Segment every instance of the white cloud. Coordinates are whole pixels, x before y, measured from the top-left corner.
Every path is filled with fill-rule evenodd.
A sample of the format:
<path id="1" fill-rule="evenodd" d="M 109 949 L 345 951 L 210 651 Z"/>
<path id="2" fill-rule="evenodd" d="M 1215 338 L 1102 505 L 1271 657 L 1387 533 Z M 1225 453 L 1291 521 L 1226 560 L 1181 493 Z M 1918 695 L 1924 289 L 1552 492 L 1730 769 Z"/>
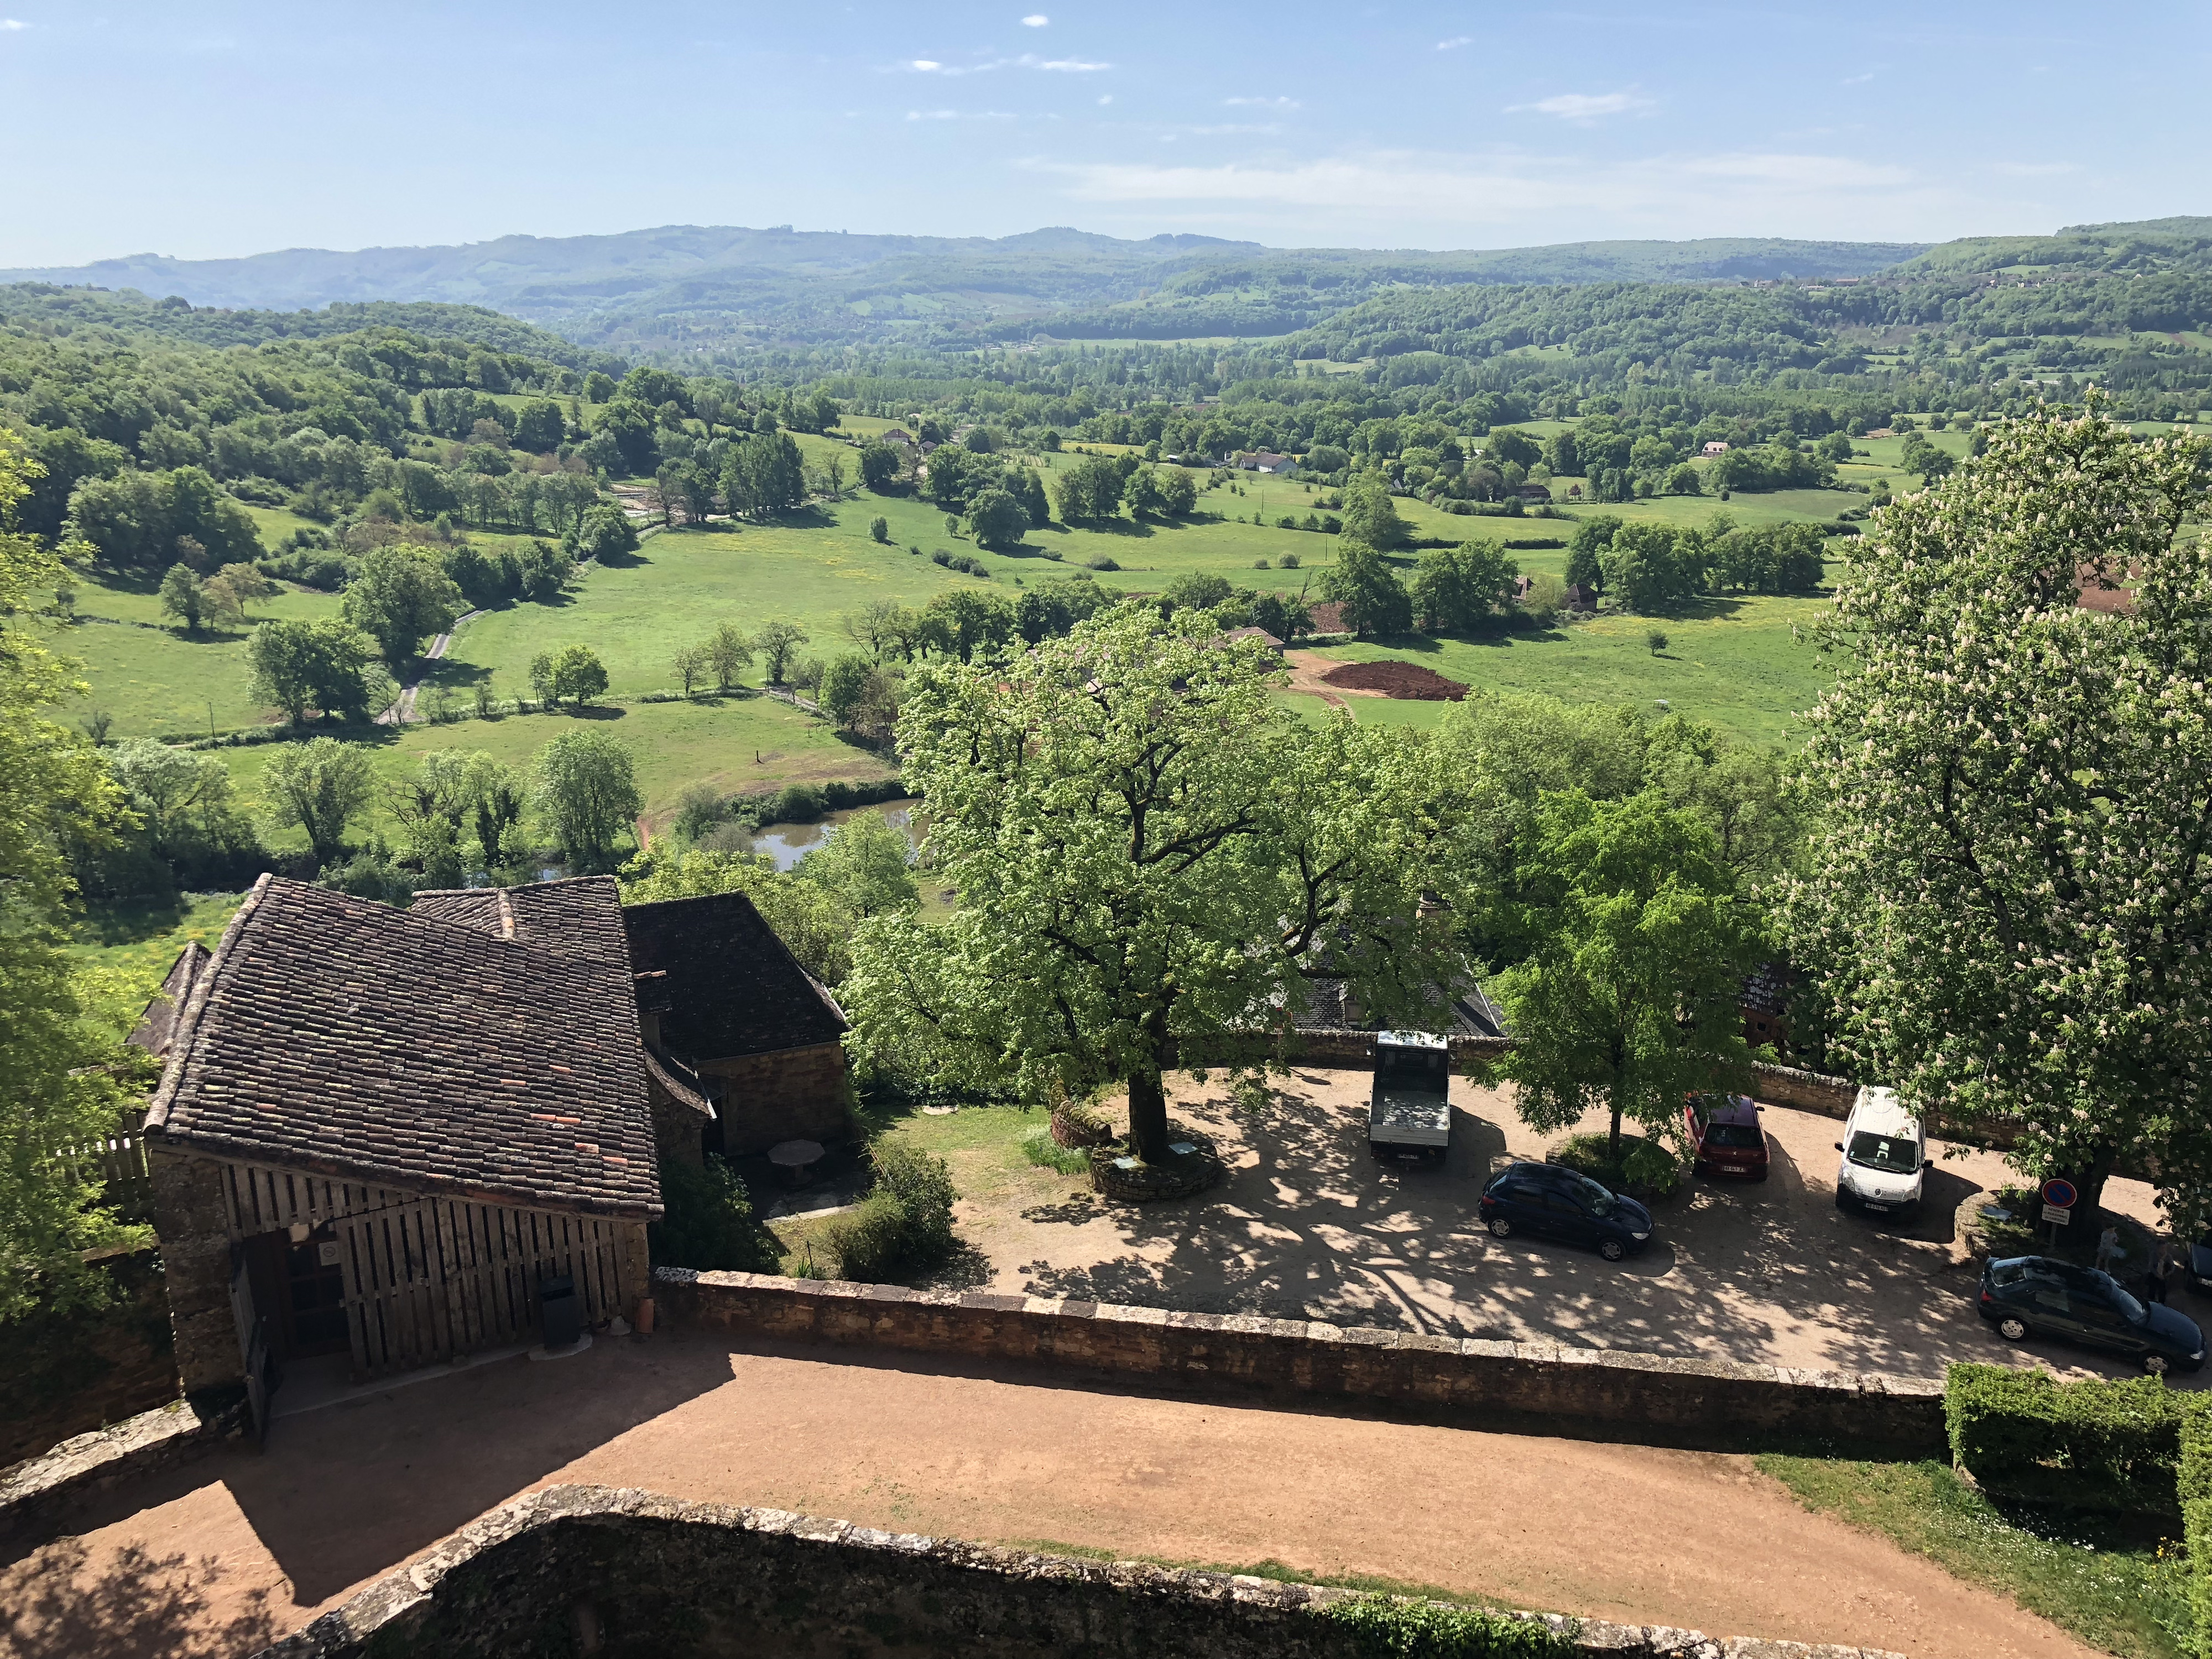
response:
<path id="1" fill-rule="evenodd" d="M 903 67 L 913 71 L 953 76 L 987 73 L 1009 67 L 1024 68 L 1053 72 L 1086 73 L 1107 70 L 1115 67 L 1109 63 L 1073 59 L 1044 59 L 1034 54 L 1024 53 L 1018 57 L 1000 58 L 966 65 L 951 64 L 937 60 L 919 58 L 908 61 Z"/>
<path id="2" fill-rule="evenodd" d="M 1103 94 L 1096 100 L 1100 106 L 1109 106 L 1113 101 L 1112 94 Z"/>
<path id="3" fill-rule="evenodd" d="M 2007 176 L 2027 179 L 2065 176 L 2081 173 L 2084 169 L 2077 164 L 2067 162 L 2032 163 L 2002 162 L 1994 164 L 1993 171 Z"/>
<path id="4" fill-rule="evenodd" d="M 1462 35 L 1437 42 L 1435 50 L 1443 52 L 1455 50 L 1475 43 L 1475 36 Z"/>
<path id="5" fill-rule="evenodd" d="M 948 121 L 968 120 L 1006 121 L 1018 119 L 1017 116 L 1010 112 L 988 111 L 968 112 L 947 109 L 927 111 L 909 111 L 905 118 L 909 121 Z"/>
<path id="6" fill-rule="evenodd" d="M 1299 101 L 1286 96 L 1232 96 L 1223 100 L 1226 106 L 1250 106 L 1294 109 L 1301 107 Z"/>
<path id="7" fill-rule="evenodd" d="M 1516 235 L 1540 240 L 1593 234 L 1596 218 L 1608 233 L 1683 236 L 1730 234 L 1904 236 L 1954 218 L 1971 205 L 1957 187 L 1927 182 L 1908 167 L 1866 162 L 1846 155 L 1755 151 L 1654 155 L 1594 166 L 1590 157 L 1502 149 L 1478 155 L 1379 150 L 1308 161 L 1175 164 L 1115 161 L 1070 165 L 1034 160 L 1022 165 L 1062 179 L 1071 199 L 1091 204 L 1143 205 L 1147 219 L 1174 219 L 1174 204 L 1186 205 L 1190 220 L 1261 228 L 1325 228 L 1335 235 L 1388 237 L 1387 246 L 1404 246 L 1416 227 L 1433 245 L 1510 245 Z"/>
<path id="8" fill-rule="evenodd" d="M 32 26 L 24 21 L 11 18 L 0 18 L 0 32 L 17 32 L 27 29 Z"/>
<path id="9" fill-rule="evenodd" d="M 1021 21 L 1024 26 L 1031 27 L 1044 27 L 1049 23 L 1049 17 L 1042 14 L 1031 14 L 1022 18 Z"/>
<path id="10" fill-rule="evenodd" d="M 943 68 L 942 64 L 937 61 L 924 59 L 915 59 L 910 63 L 909 67 L 916 71 L 926 72 L 938 71 Z"/>
<path id="11" fill-rule="evenodd" d="M 1870 71 L 1856 76 L 1845 78 L 1839 83 L 1847 86 L 1864 84 L 1869 82 L 1875 78 L 1874 73 Z"/>
<path id="12" fill-rule="evenodd" d="M 1565 94 L 1507 107 L 1507 113 L 1531 111 L 1565 119 L 1586 121 L 1601 117 L 1653 107 L 1656 100 L 1625 92 L 1601 94 Z"/>
<path id="13" fill-rule="evenodd" d="M 1091 62 L 1077 59 L 1036 60 L 1025 55 L 1017 62 L 1024 66 L 1048 71 L 1075 73 L 1090 73 L 1110 70 L 1114 65 L 1104 62 Z"/>

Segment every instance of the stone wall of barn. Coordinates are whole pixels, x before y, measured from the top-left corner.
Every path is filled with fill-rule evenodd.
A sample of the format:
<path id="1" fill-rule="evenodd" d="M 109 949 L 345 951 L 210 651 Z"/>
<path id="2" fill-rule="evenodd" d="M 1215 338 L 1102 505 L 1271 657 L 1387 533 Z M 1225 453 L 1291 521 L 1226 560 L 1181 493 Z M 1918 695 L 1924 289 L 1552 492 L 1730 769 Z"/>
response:
<path id="1" fill-rule="evenodd" d="M 702 1061 L 697 1070 L 722 1082 L 721 1116 L 725 1153 L 732 1158 L 762 1152 L 781 1142 L 800 1138 L 826 1142 L 843 1134 L 851 1091 L 842 1046 L 831 1042 L 754 1055 Z"/>

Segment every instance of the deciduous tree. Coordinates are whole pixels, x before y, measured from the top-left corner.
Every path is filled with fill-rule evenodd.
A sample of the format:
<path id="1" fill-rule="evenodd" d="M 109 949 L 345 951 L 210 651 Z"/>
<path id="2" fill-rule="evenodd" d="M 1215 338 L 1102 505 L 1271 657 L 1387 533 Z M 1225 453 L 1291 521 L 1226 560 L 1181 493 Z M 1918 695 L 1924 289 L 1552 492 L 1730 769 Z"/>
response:
<path id="1" fill-rule="evenodd" d="M 606 732 L 587 729 L 565 733 L 547 744 L 536 757 L 533 803 L 550 835 L 579 868 L 594 870 L 608 867 L 619 839 L 629 833 L 643 805 L 631 755 L 625 746 Z"/>
<path id="2" fill-rule="evenodd" d="M 1881 510 L 1870 534 L 1846 544 L 1832 620 L 1824 630 L 1841 676 L 1812 714 L 1807 772 L 1821 817 L 1789 906 L 1794 959 L 1819 975 L 1838 1017 L 1831 1042 L 1866 1079 L 1893 1085 L 1915 1112 L 1941 1112 L 1945 1126 L 2003 1125 L 2021 1137 L 2010 1158 L 2024 1171 L 2068 1176 L 2092 1216 L 2117 1158 L 2131 1152 L 2204 1172 L 2202 1127 L 2212 1119 L 2212 542 L 2179 529 L 2212 505 L 2212 443 L 2187 436 L 2140 442 L 2096 408 L 2079 416 L 2048 411 L 1995 428 L 1987 449 L 1941 484 Z M 2093 611 L 2076 602 L 2084 586 L 2133 585 L 2124 609 Z"/>
<path id="3" fill-rule="evenodd" d="M 262 784 L 266 813 L 278 830 L 296 828 L 305 834 L 319 865 L 330 865 L 343 853 L 347 830 L 368 805 L 374 792 L 374 770 L 365 750 L 328 737 L 319 737 L 307 743 L 280 745 L 264 769 Z"/>

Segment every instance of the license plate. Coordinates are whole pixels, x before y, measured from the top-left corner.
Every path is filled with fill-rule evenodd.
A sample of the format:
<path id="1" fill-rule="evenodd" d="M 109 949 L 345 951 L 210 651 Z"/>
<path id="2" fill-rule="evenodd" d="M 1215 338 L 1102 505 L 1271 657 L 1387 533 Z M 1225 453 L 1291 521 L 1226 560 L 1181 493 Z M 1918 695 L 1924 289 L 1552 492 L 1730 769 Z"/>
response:
<path id="1" fill-rule="evenodd" d="M 1863 1206 L 1868 1212 L 1886 1213 L 1889 1212 L 1891 1206 L 1887 1205 L 1870 1202 L 1864 1202 Z"/>

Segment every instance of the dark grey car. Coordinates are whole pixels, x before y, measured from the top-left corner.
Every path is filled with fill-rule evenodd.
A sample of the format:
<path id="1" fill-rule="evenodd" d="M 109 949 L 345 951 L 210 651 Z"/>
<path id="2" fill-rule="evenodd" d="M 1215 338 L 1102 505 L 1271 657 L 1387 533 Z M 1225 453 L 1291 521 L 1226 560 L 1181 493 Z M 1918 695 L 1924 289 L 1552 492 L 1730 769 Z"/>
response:
<path id="1" fill-rule="evenodd" d="M 2160 1304 L 2142 1303 L 2106 1273 L 2045 1256 L 2021 1256 L 1989 1262 L 1981 1282 L 1978 1311 L 2008 1341 L 2021 1341 L 2032 1334 L 2046 1335 L 2134 1357 L 2150 1372 L 2199 1370 L 2205 1359 L 2203 1333 L 2191 1319 Z"/>

